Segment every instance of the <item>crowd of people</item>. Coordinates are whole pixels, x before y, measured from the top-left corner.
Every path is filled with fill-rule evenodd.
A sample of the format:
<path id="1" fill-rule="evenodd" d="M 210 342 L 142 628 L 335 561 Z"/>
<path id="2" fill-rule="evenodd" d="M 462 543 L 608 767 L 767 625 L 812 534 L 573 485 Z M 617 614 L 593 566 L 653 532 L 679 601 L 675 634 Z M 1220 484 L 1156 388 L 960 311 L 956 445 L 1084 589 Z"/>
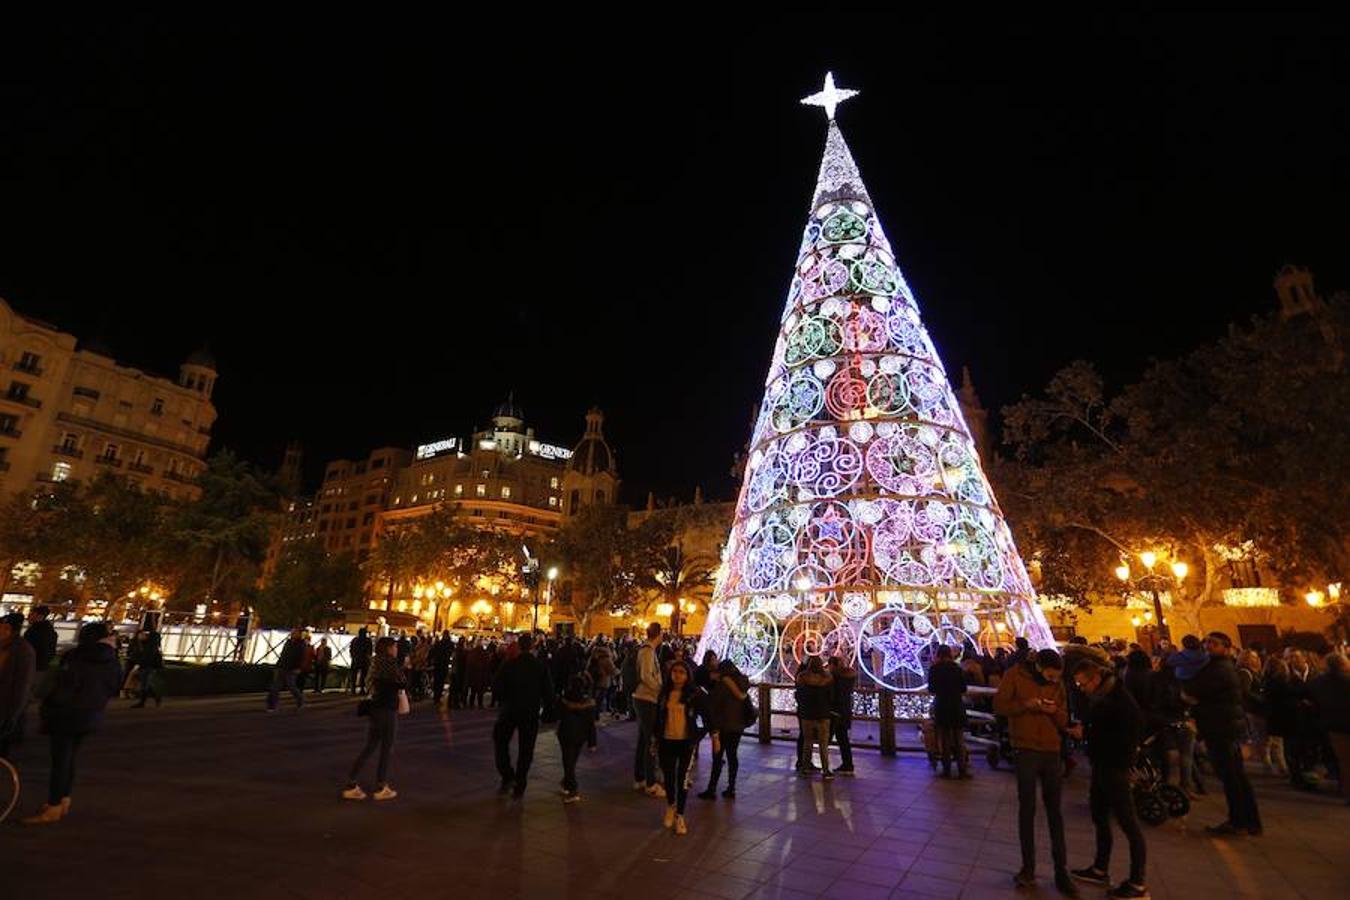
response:
<path id="1" fill-rule="evenodd" d="M 1077 896 L 1074 880 L 1108 887 L 1113 822 L 1127 840 L 1130 860 L 1128 877 L 1107 892 L 1114 898 L 1146 898 L 1146 844 L 1135 807 L 1131 776 L 1141 752 L 1153 755 L 1167 782 L 1194 799 L 1204 792 L 1200 758 L 1223 785 L 1227 817 L 1205 829 L 1214 838 L 1259 837 L 1264 831 L 1247 764 L 1263 765 L 1302 790 L 1318 790 L 1318 778 L 1338 779 L 1343 800 L 1350 804 L 1350 666 L 1344 653 L 1310 654 L 1290 647 L 1273 654 L 1258 646 L 1238 651 L 1228 634 L 1215 631 L 1202 639 L 1188 634 L 1177 648 L 1162 640 L 1150 650 L 1120 641 L 1091 645 L 1077 637 L 1063 648 L 1034 651 L 1020 638 L 1014 650 L 986 654 L 969 647 L 958 665 L 951 648 L 938 647 L 929 675 L 936 753 L 948 778 L 954 762 L 961 777 L 970 777 L 965 744 L 967 697 L 972 687 L 985 688 L 971 705 L 994 713 L 1013 751 L 1017 781 L 1022 866 L 1013 881 L 1025 889 L 1035 884 L 1035 824 L 1038 789 L 1050 836 L 1055 885 L 1064 895 Z M 1091 765 L 1089 805 L 1097 836 L 1094 860 L 1087 868 L 1069 870 L 1061 809 L 1062 779 L 1073 766 L 1073 751 L 1082 746 Z"/>
<path id="2" fill-rule="evenodd" d="M 1228 816 L 1205 830 L 1216 838 L 1259 837 L 1264 827 L 1246 768 L 1257 765 L 1309 792 L 1337 778 L 1344 801 L 1350 801 L 1350 667 L 1344 654 L 1235 647 L 1228 635 L 1214 631 L 1202 639 L 1188 634 L 1177 647 L 1162 640 L 1148 650 L 1119 641 L 1090 645 L 1079 637 L 1057 649 L 1032 650 L 1023 638 L 1011 649 L 935 647 L 928 675 L 934 752 L 944 777 L 972 778 L 966 741 L 970 708 L 990 713 L 1008 741 L 1016 774 L 1022 865 L 1013 882 L 1024 889 L 1036 884 L 1035 824 L 1039 795 L 1050 837 L 1055 887 L 1066 896 L 1077 896 L 1076 881 L 1106 887 L 1111 898 L 1147 898 L 1147 846 L 1134 803 L 1131 774 L 1140 753 L 1153 754 L 1166 782 L 1194 799 L 1206 791 L 1202 772 L 1209 771 L 1221 782 Z M 521 634 L 500 640 L 418 632 L 372 636 L 364 627 L 352 642 L 344 691 L 359 698 L 357 713 L 368 720 L 366 737 L 340 796 L 353 800 L 396 798 L 389 776 L 400 717 L 422 701 L 452 709 L 494 709 L 493 748 L 501 794 L 524 796 L 541 723 L 554 723 L 564 771 L 559 790 L 564 804 L 582 800 L 576 764 L 606 718 L 634 720 L 633 789 L 664 801 L 661 822 L 676 835 L 685 835 L 694 763 L 705 741 L 712 759 L 701 801 L 722 798 L 735 799 L 742 734 L 759 719 L 749 680 L 734 663 L 709 652 L 696 661 L 692 642 L 668 636 L 653 622 L 643 640 Z M 28 614 L 0 617 L 0 757 L 23 737 L 24 710 L 36 695 L 52 761 L 48 800 L 26 823 L 49 824 L 69 814 L 77 749 L 98 729 L 108 700 L 122 692 L 142 705 L 163 700 L 156 678 L 164 663 L 157 632 L 146 627 L 124 644 L 103 622 L 83 625 L 75 647 L 57 657 L 56 634 L 44 607 Z M 846 659 L 808 657 L 795 677 L 798 775 L 827 779 L 854 774 L 850 732 L 858 675 Z M 334 660 L 328 639 L 296 628 L 280 647 L 265 709 L 275 713 L 283 690 L 303 709 L 306 689 L 325 692 Z M 1097 844 L 1090 866 L 1069 869 L 1061 807 L 1064 781 L 1080 748 L 1091 764 L 1089 803 Z M 1124 836 L 1130 860 L 1127 878 L 1109 887 L 1114 828 Z M 373 757 L 376 771 L 369 791 L 360 782 Z"/>

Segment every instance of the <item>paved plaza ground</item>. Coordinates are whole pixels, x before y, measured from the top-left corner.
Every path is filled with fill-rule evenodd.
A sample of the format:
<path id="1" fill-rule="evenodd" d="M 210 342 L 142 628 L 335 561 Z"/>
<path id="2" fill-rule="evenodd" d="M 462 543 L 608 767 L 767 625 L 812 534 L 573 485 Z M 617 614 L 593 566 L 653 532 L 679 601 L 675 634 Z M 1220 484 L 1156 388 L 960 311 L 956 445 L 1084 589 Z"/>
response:
<path id="1" fill-rule="evenodd" d="M 1017 866 L 1014 783 L 1011 774 L 978 765 L 973 782 L 943 781 L 914 753 L 887 760 L 874 751 L 859 752 L 857 779 L 800 780 L 791 774 L 792 745 L 745 743 L 737 800 L 689 801 L 690 835 L 680 838 L 660 829 L 661 802 L 631 791 L 632 724 L 605 726 L 598 752 L 584 755 L 579 768 L 584 801 L 566 808 L 558 800 L 559 754 L 552 732 L 541 733 L 529 790 L 521 803 L 497 797 L 490 745 L 491 712 L 438 713 L 425 703 L 402 721 L 391 778 L 401 797 L 388 803 L 341 801 L 337 792 L 365 731 L 347 698 L 327 694 L 298 713 L 288 706 L 268 716 L 259 697 L 170 700 L 162 709 L 132 710 L 118 700 L 106 726 L 82 751 L 71 818 L 40 830 L 0 825 L 0 896 L 19 898 L 291 898 L 579 897 L 635 900 L 733 898 L 1052 897 L 1048 857 L 1040 863 L 1041 886 L 1036 892 L 1015 892 L 1010 879 Z M 1186 821 L 1147 829 L 1153 897 L 1190 899 L 1226 896 L 1330 898 L 1350 893 L 1350 811 L 1328 794 L 1311 798 L 1263 776 L 1257 781 L 1267 833 L 1262 839 L 1211 840 L 1199 828 L 1223 817 L 1218 785 Z M 1087 778 L 1082 769 L 1068 783 L 1066 807 L 1072 865 L 1089 863 L 1094 841 L 1086 806 Z M 23 810 L 31 813 L 45 792 L 46 740 L 36 735 L 15 755 L 24 777 Z M 1125 873 L 1125 848 L 1119 839 L 1112 877 Z"/>

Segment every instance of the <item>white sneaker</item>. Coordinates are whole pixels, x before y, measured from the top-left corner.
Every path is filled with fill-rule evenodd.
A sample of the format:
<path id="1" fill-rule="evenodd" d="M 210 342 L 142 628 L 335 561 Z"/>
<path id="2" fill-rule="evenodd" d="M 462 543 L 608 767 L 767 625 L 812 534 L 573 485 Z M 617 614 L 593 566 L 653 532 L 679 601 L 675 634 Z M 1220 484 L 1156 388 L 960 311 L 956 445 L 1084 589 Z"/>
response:
<path id="1" fill-rule="evenodd" d="M 343 791 L 341 795 L 343 798 L 351 800 L 362 800 L 366 799 L 368 795 L 358 784 Z"/>
<path id="2" fill-rule="evenodd" d="M 674 831 L 676 835 L 687 835 L 688 829 L 684 815 L 677 815 L 675 818 L 674 827 Z"/>
<path id="3" fill-rule="evenodd" d="M 573 793 L 569 794 L 565 794 L 562 801 L 566 804 L 575 803 L 580 802 L 582 798 L 579 793 Z"/>
<path id="4" fill-rule="evenodd" d="M 395 799 L 398 795 L 397 792 L 387 785 L 385 785 L 372 795 L 374 800 L 378 801 Z"/>
<path id="5" fill-rule="evenodd" d="M 654 784 L 644 789 L 645 793 L 649 796 L 656 798 L 666 798 L 666 793 L 663 786 L 659 784 Z"/>
<path id="6" fill-rule="evenodd" d="M 645 781 L 634 781 L 634 790 L 640 792 L 646 791 L 647 787 Z"/>
<path id="7" fill-rule="evenodd" d="M 663 817 L 663 827 L 669 829 L 673 827 L 677 818 L 675 806 L 671 805 L 666 807 Z"/>

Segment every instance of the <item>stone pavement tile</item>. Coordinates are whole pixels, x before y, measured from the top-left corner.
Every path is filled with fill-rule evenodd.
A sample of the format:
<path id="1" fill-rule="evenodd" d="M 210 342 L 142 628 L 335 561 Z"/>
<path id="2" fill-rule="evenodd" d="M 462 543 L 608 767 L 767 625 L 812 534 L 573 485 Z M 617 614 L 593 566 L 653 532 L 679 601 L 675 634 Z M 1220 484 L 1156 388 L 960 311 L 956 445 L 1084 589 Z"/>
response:
<path id="1" fill-rule="evenodd" d="M 762 885 L 746 896 L 743 900 L 812 900 L 819 895 L 812 892 L 805 892 L 793 890 L 784 885 Z"/>
<path id="2" fill-rule="evenodd" d="M 923 849 L 922 854 L 926 859 L 953 862 L 960 862 L 969 863 L 973 861 L 980 846 L 979 840 L 968 838 L 960 844 L 942 844 L 936 843 L 936 839 Z"/>
<path id="3" fill-rule="evenodd" d="M 840 879 L 829 886 L 820 896 L 832 900 L 887 900 L 892 892 L 892 887 L 872 884 L 845 879 Z"/>
<path id="4" fill-rule="evenodd" d="M 807 872 L 835 878 L 842 876 L 850 867 L 851 862 L 808 855 L 803 855 L 791 861 L 786 867 L 789 872 Z"/>
<path id="5" fill-rule="evenodd" d="M 846 862 L 856 861 L 866 850 L 864 845 L 818 840 L 808 844 L 805 849 L 806 856 Z"/>
<path id="6" fill-rule="evenodd" d="M 879 866 L 856 863 L 848 868 L 839 880 L 847 880 L 893 888 L 902 881 L 907 871 L 907 867 L 897 867 Z"/>
<path id="7" fill-rule="evenodd" d="M 949 880 L 911 872 L 898 887 L 897 890 L 913 895 L 934 898 L 938 900 L 952 900 L 959 897 L 964 886 L 962 882 Z"/>
<path id="8" fill-rule="evenodd" d="M 838 877 L 807 870 L 791 870 L 785 869 L 766 883 L 783 885 L 794 890 L 806 892 L 818 895 L 830 886 Z"/>
<path id="9" fill-rule="evenodd" d="M 916 861 L 909 869 L 909 873 L 931 876 L 959 882 L 965 881 L 970 872 L 972 867 L 969 863 L 961 862 L 952 862 L 924 857 Z"/>
<path id="10" fill-rule="evenodd" d="M 878 866 L 885 868 L 892 868 L 907 869 L 920 855 L 920 850 L 916 848 L 912 850 L 882 850 L 870 849 L 866 852 L 856 861 L 855 865 Z"/>

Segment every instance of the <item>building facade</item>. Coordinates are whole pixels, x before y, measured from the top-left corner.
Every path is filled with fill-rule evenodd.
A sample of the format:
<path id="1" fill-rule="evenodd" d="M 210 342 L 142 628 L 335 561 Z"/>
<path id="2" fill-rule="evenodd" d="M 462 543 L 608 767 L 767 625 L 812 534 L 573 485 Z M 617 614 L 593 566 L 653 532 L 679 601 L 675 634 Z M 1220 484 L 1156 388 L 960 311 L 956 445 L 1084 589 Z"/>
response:
<path id="1" fill-rule="evenodd" d="M 30 490 L 43 483 L 88 481 L 107 471 L 172 499 L 195 499 L 199 492 L 193 481 L 204 467 L 216 411 L 211 399 L 217 376 L 215 362 L 204 350 L 193 354 L 182 364 L 177 379 L 164 378 L 118 363 L 104 347 L 84 343 L 53 326 L 22 315 L 0 300 L 0 488 L 9 493 Z"/>
<path id="2" fill-rule="evenodd" d="M 388 504 L 401 472 L 410 462 L 411 454 L 402 448 L 384 447 L 371 452 L 364 461 L 338 460 L 327 463 L 322 484 L 313 502 L 313 533 L 330 553 L 351 552 L 361 563 L 368 557 L 380 526 L 380 516 Z"/>
<path id="3" fill-rule="evenodd" d="M 447 438 L 416 447 L 412 462 L 400 472 L 390 505 L 382 517 L 384 525 L 393 527 L 442 508 L 453 509 L 470 524 L 507 529 L 524 535 L 547 536 L 555 534 L 565 517 L 574 514 L 586 504 L 613 502 L 619 483 L 614 454 L 603 436 L 603 415 L 595 408 L 587 414 L 586 433 L 574 449 L 541 441 L 510 398 L 496 408 L 489 428 L 474 433 L 470 439 Z"/>

